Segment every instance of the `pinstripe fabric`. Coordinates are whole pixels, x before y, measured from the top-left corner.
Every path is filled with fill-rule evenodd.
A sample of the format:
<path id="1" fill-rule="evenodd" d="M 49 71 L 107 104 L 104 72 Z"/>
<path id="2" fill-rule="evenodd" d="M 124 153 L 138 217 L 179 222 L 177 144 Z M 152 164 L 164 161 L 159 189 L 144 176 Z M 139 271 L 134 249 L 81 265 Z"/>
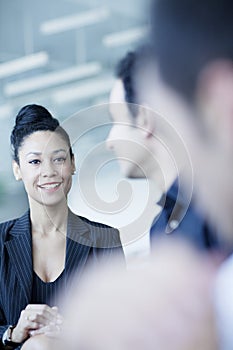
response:
<path id="1" fill-rule="evenodd" d="M 0 224 L 0 323 L 0 338 L 9 324 L 16 324 L 21 312 L 31 300 L 33 274 L 31 229 L 30 218 L 30 213 L 29 211 L 20 218 Z M 93 222 L 85 218 L 76 215 L 69 211 L 68 218 L 65 268 L 67 282 L 75 272 L 75 279 L 80 277 L 84 269 L 88 263 L 96 264 L 103 258 L 107 260 L 110 259 L 117 253 L 123 257 L 123 252 L 120 241 L 118 230 L 102 224 Z"/>

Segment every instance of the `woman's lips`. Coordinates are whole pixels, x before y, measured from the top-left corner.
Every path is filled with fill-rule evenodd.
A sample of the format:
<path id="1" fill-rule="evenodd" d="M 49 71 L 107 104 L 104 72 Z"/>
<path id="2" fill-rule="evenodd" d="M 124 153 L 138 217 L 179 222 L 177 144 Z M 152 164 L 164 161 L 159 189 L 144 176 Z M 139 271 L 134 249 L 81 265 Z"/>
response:
<path id="1" fill-rule="evenodd" d="M 58 188 L 61 184 L 61 182 L 58 182 L 54 183 L 47 183 L 40 185 L 38 185 L 39 188 L 47 190 L 53 190 Z"/>

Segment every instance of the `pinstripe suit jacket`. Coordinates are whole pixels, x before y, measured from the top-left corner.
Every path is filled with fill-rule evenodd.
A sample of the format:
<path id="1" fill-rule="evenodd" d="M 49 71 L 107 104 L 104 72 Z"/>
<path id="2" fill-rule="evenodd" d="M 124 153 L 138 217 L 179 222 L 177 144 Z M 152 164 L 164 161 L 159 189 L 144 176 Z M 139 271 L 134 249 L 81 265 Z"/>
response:
<path id="1" fill-rule="evenodd" d="M 18 219 L 13 220 L 0 224 L 0 338 L 2 336 L 7 327 L 11 324 L 16 324 L 19 318 L 21 312 L 30 302 L 31 296 L 33 272 L 30 213 L 29 211 Z M 69 210 L 66 245 L 66 251 L 65 274 L 67 278 L 71 277 L 74 272 L 76 278 L 80 278 L 79 277 L 88 263 L 97 263 L 103 258 L 107 260 L 112 258 L 113 254 L 117 253 L 123 257 L 123 252 L 120 241 L 118 230 L 112 228 L 103 224 L 97 223 L 76 215 Z"/>

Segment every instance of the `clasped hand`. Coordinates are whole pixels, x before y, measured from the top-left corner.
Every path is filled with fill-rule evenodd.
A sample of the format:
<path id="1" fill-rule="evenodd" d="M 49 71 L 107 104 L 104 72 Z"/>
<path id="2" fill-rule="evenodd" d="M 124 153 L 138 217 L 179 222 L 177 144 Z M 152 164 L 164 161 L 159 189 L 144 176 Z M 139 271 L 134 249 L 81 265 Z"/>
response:
<path id="1" fill-rule="evenodd" d="M 39 334 L 44 334 L 51 337 L 56 337 L 60 332 L 63 321 L 62 317 L 59 313 L 57 307 L 51 307 L 47 305 L 43 304 L 29 304 L 25 309 L 21 311 L 20 317 L 17 324 L 12 333 L 12 341 L 19 343 L 23 342 L 29 337 Z"/>

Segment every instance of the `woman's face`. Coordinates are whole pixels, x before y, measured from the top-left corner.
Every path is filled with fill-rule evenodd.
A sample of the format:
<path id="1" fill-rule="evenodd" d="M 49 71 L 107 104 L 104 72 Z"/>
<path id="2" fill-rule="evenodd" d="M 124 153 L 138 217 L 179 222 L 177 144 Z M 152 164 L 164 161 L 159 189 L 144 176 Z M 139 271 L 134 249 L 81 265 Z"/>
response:
<path id="1" fill-rule="evenodd" d="M 56 132 L 46 131 L 37 131 L 25 138 L 19 150 L 19 165 L 13 160 L 13 169 L 16 179 L 23 181 L 30 203 L 36 202 L 46 206 L 53 206 L 65 201 L 72 184 L 72 174 L 75 170 L 74 159 L 71 159 L 69 151 L 69 147 L 65 140 Z"/>

